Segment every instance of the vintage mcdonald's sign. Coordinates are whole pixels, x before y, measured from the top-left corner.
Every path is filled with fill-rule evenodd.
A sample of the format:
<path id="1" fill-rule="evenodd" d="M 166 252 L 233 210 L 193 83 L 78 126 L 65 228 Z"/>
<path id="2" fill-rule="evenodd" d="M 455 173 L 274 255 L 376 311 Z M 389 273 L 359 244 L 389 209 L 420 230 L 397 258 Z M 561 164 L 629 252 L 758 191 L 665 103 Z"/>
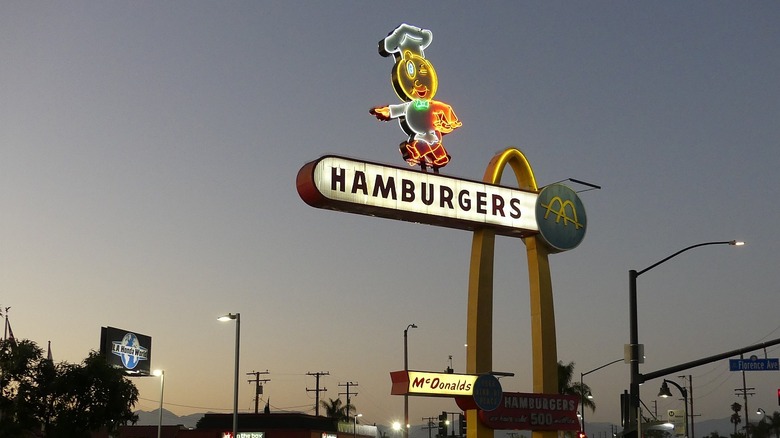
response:
<path id="1" fill-rule="evenodd" d="M 584 237 L 587 223 L 585 209 L 580 199 L 572 189 L 562 184 L 553 184 L 543 188 L 540 192 L 536 207 L 537 221 L 541 235 L 550 248 L 558 252 L 572 249 L 579 245 Z"/>
<path id="2" fill-rule="evenodd" d="M 481 421 L 491 429 L 514 430 L 530 430 L 534 431 L 549 430 L 578 430 L 580 426 L 577 416 L 578 397 L 573 395 L 524 393 L 504 393 L 502 401 L 499 407 L 491 411 L 479 411 L 478 415 Z"/>
<path id="3" fill-rule="evenodd" d="M 543 188 L 539 193 L 415 170 L 390 166 L 337 156 L 327 155 L 304 165 L 297 174 L 297 189 L 300 196 L 306 203 L 314 207 L 467 230 L 491 228 L 498 234 L 513 237 L 525 237 L 541 233 L 553 253 L 575 248 L 583 239 L 587 222 L 583 205 L 574 191 L 562 184 L 554 184 Z"/>
<path id="4" fill-rule="evenodd" d="M 475 383 L 479 377 L 475 375 L 460 374 L 438 373 L 415 371 L 396 371 L 391 373 L 392 386 L 391 391 L 391 395 L 416 395 L 449 397 L 464 396 L 471 396 L 475 387 Z"/>

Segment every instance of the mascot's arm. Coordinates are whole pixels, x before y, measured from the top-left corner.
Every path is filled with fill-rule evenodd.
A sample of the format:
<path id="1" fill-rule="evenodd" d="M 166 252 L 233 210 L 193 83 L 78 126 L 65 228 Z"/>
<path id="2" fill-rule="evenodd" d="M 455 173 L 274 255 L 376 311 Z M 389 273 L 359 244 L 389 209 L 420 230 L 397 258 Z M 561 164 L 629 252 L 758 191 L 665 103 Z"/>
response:
<path id="1" fill-rule="evenodd" d="M 369 109 L 369 113 L 373 115 L 380 120 L 387 121 L 391 119 L 390 114 L 390 108 L 386 106 L 384 107 L 376 107 Z"/>
<path id="2" fill-rule="evenodd" d="M 450 105 L 438 101 L 434 103 L 432 111 L 434 128 L 444 134 L 449 133 L 463 125 L 455 114 Z"/>

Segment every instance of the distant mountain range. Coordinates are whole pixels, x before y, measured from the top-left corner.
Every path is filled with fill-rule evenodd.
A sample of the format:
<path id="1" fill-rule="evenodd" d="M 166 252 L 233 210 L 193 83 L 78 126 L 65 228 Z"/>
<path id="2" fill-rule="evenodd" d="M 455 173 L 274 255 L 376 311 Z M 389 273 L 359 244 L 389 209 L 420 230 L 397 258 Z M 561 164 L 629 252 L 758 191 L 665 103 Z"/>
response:
<path id="1" fill-rule="evenodd" d="M 709 420 L 696 422 L 694 428 L 695 435 L 700 438 L 707 437 L 713 432 L 717 432 L 722 436 L 730 436 L 733 431 L 733 425 L 728 417 L 723 419 Z M 189 428 L 194 428 L 204 413 L 200 413 L 183 416 L 178 416 L 163 408 L 163 425 L 182 425 Z M 613 430 L 615 425 L 608 423 L 599 423 L 595 422 L 585 424 L 589 438 L 610 438 L 610 434 Z M 159 420 L 159 410 L 151 411 L 135 411 L 139 418 L 137 425 L 157 425 Z M 410 432 L 410 438 L 429 438 L 429 431 L 422 425 L 413 425 Z M 519 431 L 514 437 L 522 436 L 530 438 L 531 434 L 527 431 Z M 380 430 L 388 430 L 388 436 L 393 436 L 392 432 L 389 427 L 379 426 Z M 430 436 L 435 436 L 436 430 L 432 430 Z M 505 436 L 510 436 L 508 431 Z M 501 434 L 496 434 L 497 438 Z"/>
<path id="2" fill-rule="evenodd" d="M 178 416 L 171 412 L 163 408 L 163 412 L 162 425 L 182 425 L 189 428 L 195 428 L 196 424 L 204 415 L 204 413 L 198 413 L 185 416 Z M 139 418 L 136 425 L 158 425 L 159 421 L 159 409 L 151 411 L 136 411 L 135 414 L 137 414 Z"/>

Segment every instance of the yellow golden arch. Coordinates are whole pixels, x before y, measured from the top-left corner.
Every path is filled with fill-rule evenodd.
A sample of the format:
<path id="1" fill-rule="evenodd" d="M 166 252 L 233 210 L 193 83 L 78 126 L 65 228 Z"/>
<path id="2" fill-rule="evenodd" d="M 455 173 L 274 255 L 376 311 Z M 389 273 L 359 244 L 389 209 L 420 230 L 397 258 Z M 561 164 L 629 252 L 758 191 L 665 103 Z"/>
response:
<path id="1" fill-rule="evenodd" d="M 558 392 L 557 371 L 557 351 L 553 299 L 547 248 L 537 234 L 523 239 L 526 246 L 529 274 L 533 361 L 533 392 L 551 394 Z M 468 294 L 467 339 L 467 374 L 484 374 L 492 371 L 493 283 L 495 244 L 495 231 L 488 229 L 474 230 L 470 263 Z M 509 164 L 514 172 L 520 189 L 538 191 L 536 181 L 531 167 L 524 155 L 518 149 L 509 148 L 491 159 L 483 178 L 484 183 L 499 184 L 505 167 Z M 467 410 L 467 438 L 493 438 L 493 430 L 479 423 L 476 410 Z M 554 431 L 533 431 L 533 438 L 554 438 L 558 433 Z"/>

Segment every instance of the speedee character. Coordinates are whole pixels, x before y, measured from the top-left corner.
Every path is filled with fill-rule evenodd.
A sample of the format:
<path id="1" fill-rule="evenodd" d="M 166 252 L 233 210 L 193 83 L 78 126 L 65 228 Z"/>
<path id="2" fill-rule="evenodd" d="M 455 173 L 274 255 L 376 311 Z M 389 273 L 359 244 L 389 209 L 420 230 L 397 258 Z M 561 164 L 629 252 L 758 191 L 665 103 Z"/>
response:
<path id="1" fill-rule="evenodd" d="M 449 104 L 434 100 L 438 85 L 437 75 L 433 66 L 424 56 L 423 50 L 432 42 L 432 31 L 405 24 L 402 24 L 379 43 L 379 54 L 385 57 L 393 55 L 396 62 L 392 72 L 392 81 L 396 94 L 404 103 L 372 108 L 369 112 L 380 120 L 398 119 L 402 128 L 409 136 L 408 140 L 400 144 L 400 150 L 405 160 L 412 166 L 420 165 L 422 170 L 431 167 L 435 173 L 449 162 L 450 157 L 442 143 L 442 137 L 462 125 Z"/>

